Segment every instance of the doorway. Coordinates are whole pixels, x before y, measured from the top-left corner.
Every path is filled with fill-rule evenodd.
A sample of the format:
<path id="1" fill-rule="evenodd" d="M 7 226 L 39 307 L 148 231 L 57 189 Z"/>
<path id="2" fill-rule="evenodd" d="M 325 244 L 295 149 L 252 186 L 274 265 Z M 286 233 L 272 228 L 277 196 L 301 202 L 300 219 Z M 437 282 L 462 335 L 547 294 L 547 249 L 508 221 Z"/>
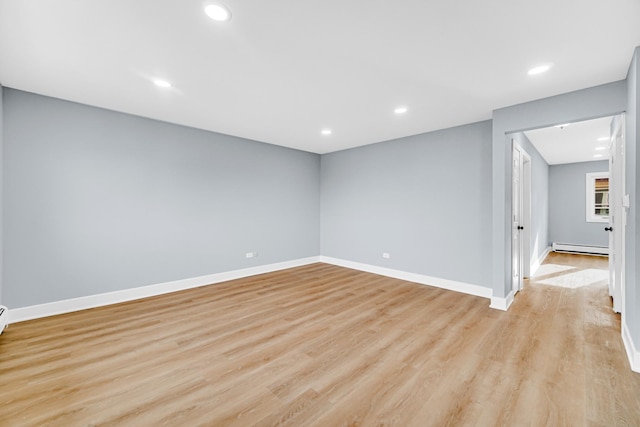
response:
<path id="1" fill-rule="evenodd" d="M 624 114 L 564 124 L 522 132 L 531 144 L 535 155 L 543 158 L 548 167 L 548 231 L 547 242 L 555 250 L 582 253 L 609 253 L 608 284 L 614 311 L 621 312 L 624 299 L 624 234 L 627 199 L 624 187 L 624 153 Z M 514 188 L 513 204 L 517 202 Z M 533 211 L 539 214 L 540 210 L 533 207 Z M 594 185 L 589 186 L 590 177 Z M 601 187 L 604 181 L 606 188 Z"/>

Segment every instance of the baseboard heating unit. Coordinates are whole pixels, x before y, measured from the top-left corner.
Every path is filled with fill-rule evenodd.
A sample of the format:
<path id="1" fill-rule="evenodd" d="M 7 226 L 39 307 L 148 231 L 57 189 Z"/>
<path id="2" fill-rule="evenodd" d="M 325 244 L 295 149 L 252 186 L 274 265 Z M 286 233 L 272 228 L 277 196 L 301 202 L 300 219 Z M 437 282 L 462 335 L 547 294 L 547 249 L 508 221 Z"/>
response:
<path id="1" fill-rule="evenodd" d="M 604 255 L 609 255 L 609 248 L 607 247 L 596 246 L 588 245 L 574 244 L 558 243 L 554 242 L 552 246 L 554 252 L 578 253 L 579 254 Z"/>
<path id="2" fill-rule="evenodd" d="M 4 306 L 0 305 L 0 333 L 1 335 L 8 323 L 8 309 Z"/>

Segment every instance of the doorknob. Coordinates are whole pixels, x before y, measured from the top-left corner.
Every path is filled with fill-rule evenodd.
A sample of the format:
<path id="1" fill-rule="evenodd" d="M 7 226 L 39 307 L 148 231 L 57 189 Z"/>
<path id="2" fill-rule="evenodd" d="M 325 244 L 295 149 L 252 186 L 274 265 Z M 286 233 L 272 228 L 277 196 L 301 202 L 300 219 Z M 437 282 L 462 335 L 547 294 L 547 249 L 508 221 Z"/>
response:
<path id="1" fill-rule="evenodd" d="M 605 227 L 605 229 L 604 227 L 605 231 L 609 231 L 609 232 L 613 231 L 613 227 Z"/>
<path id="2" fill-rule="evenodd" d="M 518 226 L 517 228 L 518 230 L 522 230 L 525 228 L 522 226 Z"/>

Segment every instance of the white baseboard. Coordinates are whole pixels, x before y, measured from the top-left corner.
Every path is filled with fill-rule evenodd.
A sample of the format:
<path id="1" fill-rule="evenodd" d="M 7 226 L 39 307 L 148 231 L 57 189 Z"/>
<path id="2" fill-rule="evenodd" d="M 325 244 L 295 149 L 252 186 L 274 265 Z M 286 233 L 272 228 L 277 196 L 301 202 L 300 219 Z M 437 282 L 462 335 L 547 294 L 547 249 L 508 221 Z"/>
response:
<path id="1" fill-rule="evenodd" d="M 356 262 L 324 256 L 320 256 L 320 262 L 340 266 L 357 270 L 408 281 L 472 295 L 491 299 L 492 289 L 487 287 L 439 278 L 382 267 Z"/>
<path id="2" fill-rule="evenodd" d="M 306 258 L 231 271 L 174 281 L 99 294 L 13 309 L 9 309 L 9 323 L 13 323 L 60 314 L 145 298 L 168 293 L 232 280 L 320 262 L 320 256 Z"/>
<path id="3" fill-rule="evenodd" d="M 625 349 L 627 353 L 628 358 L 632 371 L 640 373 L 640 352 L 635 345 L 627 327 L 626 322 L 622 322 L 622 337 Z"/>
<path id="4" fill-rule="evenodd" d="M 9 323 L 14 323 L 87 309 L 124 302 L 232 280 L 281 270 L 305 265 L 317 262 L 322 262 L 408 281 L 486 298 L 491 298 L 493 307 L 492 289 L 477 285 L 381 267 L 329 257 L 321 256 L 307 258 L 208 275 L 105 293 L 18 308 L 9 310 Z"/>
<path id="5" fill-rule="evenodd" d="M 579 244 L 571 244 L 553 242 L 552 247 L 554 252 L 565 252 L 572 253 L 585 254 L 608 255 L 609 253 L 609 248 L 605 247 Z"/>
<path id="6" fill-rule="evenodd" d="M 549 254 L 552 250 L 552 246 L 548 246 L 538 259 L 534 261 L 531 265 L 530 270 L 530 277 L 534 276 L 534 275 L 537 270 L 541 265 L 544 260 Z"/>
<path id="7" fill-rule="evenodd" d="M 500 297 L 491 297 L 491 301 L 490 308 L 496 309 L 504 311 L 507 311 L 513 302 L 515 294 L 513 290 L 504 298 Z"/>

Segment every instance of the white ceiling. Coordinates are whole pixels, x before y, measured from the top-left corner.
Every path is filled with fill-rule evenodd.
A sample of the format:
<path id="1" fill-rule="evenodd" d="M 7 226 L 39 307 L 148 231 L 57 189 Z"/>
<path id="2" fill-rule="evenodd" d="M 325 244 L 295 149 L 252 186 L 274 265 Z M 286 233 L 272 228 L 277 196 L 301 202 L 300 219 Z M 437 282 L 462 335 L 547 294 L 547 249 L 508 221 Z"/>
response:
<path id="1" fill-rule="evenodd" d="M 610 125 L 613 117 L 607 117 L 573 123 L 567 126 L 542 128 L 525 132 L 529 139 L 549 165 L 604 160 L 609 159 L 610 135 Z"/>
<path id="2" fill-rule="evenodd" d="M 634 47 L 640 44 L 640 0 L 540 0 L 536 1 L 506 0 L 395 0 L 302 0 L 224 0 L 234 16 L 227 24 L 211 21 L 203 12 L 202 0 L 0 0 L 0 82 L 5 86 L 171 122 L 318 153 L 324 153 L 491 118 L 494 109 L 625 78 Z M 547 61 L 555 64 L 547 74 L 530 77 L 526 70 Z M 169 90 L 156 87 L 150 81 L 160 77 L 174 84 Z M 410 109 L 399 117 L 392 110 L 402 104 Z M 324 127 L 334 131 L 329 137 L 319 134 Z"/>

